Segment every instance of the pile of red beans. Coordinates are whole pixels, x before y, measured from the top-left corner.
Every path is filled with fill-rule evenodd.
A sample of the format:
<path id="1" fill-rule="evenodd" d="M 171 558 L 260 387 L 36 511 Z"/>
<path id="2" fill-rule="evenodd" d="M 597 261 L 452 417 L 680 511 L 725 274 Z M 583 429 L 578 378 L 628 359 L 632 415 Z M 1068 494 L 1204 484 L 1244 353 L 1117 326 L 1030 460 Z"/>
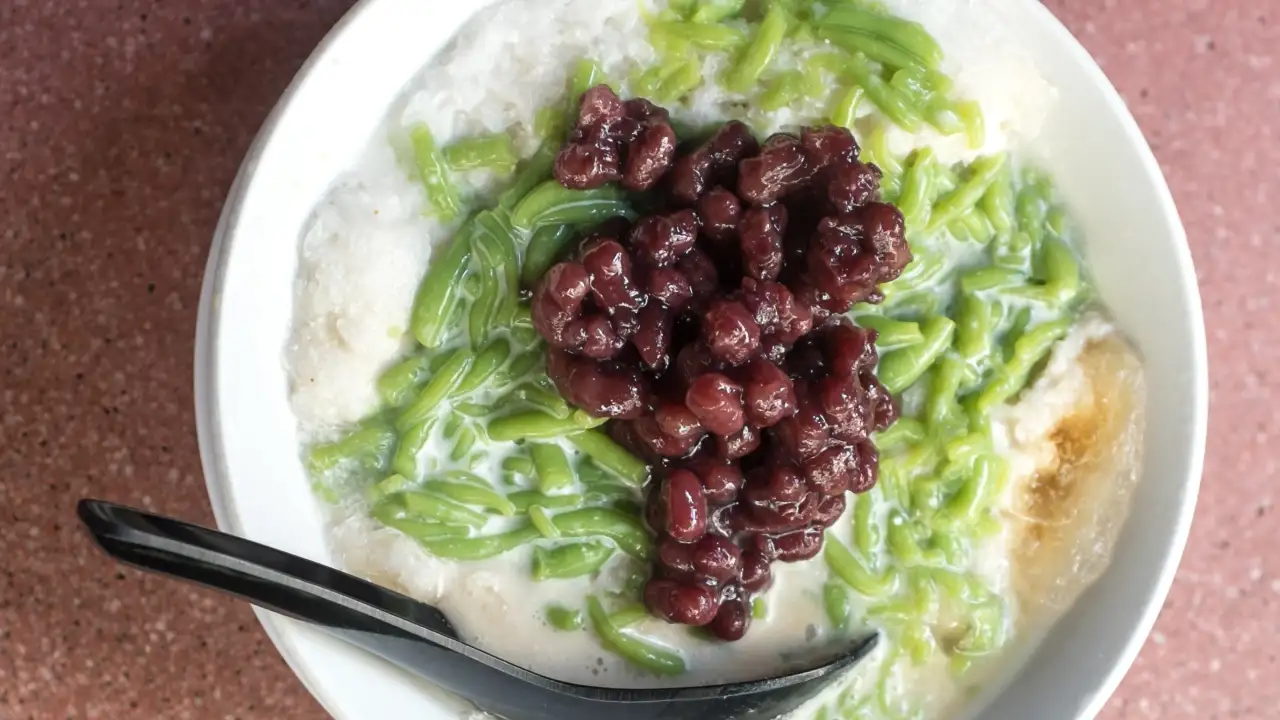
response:
<path id="1" fill-rule="evenodd" d="M 610 434 L 656 467 L 645 518 L 659 536 L 656 568 L 643 593 L 651 612 L 672 622 L 705 627 L 725 641 L 741 638 L 750 624 L 750 598 L 772 584 L 771 564 L 813 558 L 822 548 L 824 531 L 844 513 L 847 491 L 864 492 L 877 482 L 878 457 L 869 435 L 895 421 L 898 408 L 873 373 L 877 360 L 874 331 L 857 328 L 843 315 L 857 302 L 881 300 L 877 285 L 896 278 L 911 259 L 899 210 L 878 200 L 880 169 L 858 161 L 859 147 L 849 130 L 830 126 L 771 136 L 761 146 L 743 123 L 729 122 L 696 148 L 680 148 L 666 111 L 640 98 L 624 102 L 604 85 L 582 95 L 578 124 L 557 158 L 555 177 L 568 188 L 588 189 L 615 182 L 644 195 L 650 213 L 633 222 L 614 220 L 585 235 L 574 257 L 551 268 L 533 293 L 533 321 L 549 346 L 548 372 L 566 399 L 596 416 L 613 418 Z"/>

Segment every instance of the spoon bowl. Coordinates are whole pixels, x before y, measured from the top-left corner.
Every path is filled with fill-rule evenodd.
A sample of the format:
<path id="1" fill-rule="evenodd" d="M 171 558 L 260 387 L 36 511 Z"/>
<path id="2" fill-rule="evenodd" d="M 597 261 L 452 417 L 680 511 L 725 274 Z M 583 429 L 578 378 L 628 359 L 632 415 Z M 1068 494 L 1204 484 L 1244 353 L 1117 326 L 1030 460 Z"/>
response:
<path id="1" fill-rule="evenodd" d="M 564 683 L 511 664 L 463 641 L 444 614 L 430 605 L 327 566 L 215 530 L 97 500 L 81 500 L 77 514 L 98 545 L 111 557 L 130 566 L 194 582 L 245 599 L 256 605 L 313 624 L 465 698 L 484 711 L 506 720 L 583 720 L 608 717 L 612 720 L 769 720 L 796 709 L 872 651 L 878 642 L 878 634 L 867 635 L 820 666 L 751 682 L 687 687 L 629 690 Z"/>

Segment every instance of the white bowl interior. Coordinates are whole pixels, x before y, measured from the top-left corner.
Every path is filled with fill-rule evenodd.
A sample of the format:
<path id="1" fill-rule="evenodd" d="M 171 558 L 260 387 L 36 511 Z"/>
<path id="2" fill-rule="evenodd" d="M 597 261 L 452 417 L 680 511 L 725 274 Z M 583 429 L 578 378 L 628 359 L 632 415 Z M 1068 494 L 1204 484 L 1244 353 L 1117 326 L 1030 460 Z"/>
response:
<path id="1" fill-rule="evenodd" d="M 1086 237 L 1086 252 L 1104 299 L 1145 357 L 1149 388 L 1145 473 L 1110 571 L 1058 625 L 1028 665 L 983 715 L 994 718 L 1092 718 L 1135 657 L 1161 606 L 1186 539 L 1201 473 L 1207 409 L 1207 368 L 1201 307 L 1185 236 L 1157 165 L 1121 100 L 1086 53 L 1037 1 L 990 0 L 1004 13 L 1061 97 L 1044 133 L 1043 153 Z M 198 329 L 196 386 L 201 447 L 215 513 L 221 528 L 314 560 L 329 562 L 321 518 L 296 452 L 296 425 L 288 404 L 282 357 L 289 330 L 298 240 L 315 204 L 335 177 L 355 161 L 396 95 L 465 20 L 490 1 L 364 0 L 340 23 L 302 71 L 264 127 L 234 185 L 218 229 L 207 271 Z M 338 718 L 411 717 L 438 720 L 455 717 L 455 703 L 416 679 L 299 623 L 260 611 L 260 618 L 287 661 L 327 709 Z"/>

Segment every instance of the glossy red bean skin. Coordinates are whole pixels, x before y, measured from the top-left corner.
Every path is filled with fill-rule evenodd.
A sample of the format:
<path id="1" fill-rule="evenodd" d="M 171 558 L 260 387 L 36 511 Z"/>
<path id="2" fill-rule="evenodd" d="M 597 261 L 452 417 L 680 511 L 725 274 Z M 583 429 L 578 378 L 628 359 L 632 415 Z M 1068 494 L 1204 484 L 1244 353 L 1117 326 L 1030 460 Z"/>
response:
<path id="1" fill-rule="evenodd" d="M 664 122 L 651 124 L 640 133 L 629 149 L 622 181 L 623 186 L 632 191 L 645 191 L 655 186 L 670 168 L 674 160 L 677 141 L 676 134 L 669 124 Z"/>
<path id="2" fill-rule="evenodd" d="M 746 552 L 743 557 L 742 584 L 747 591 L 753 593 L 762 593 L 772 585 L 773 579 L 771 568 L 771 563 L 773 559 L 755 552 Z"/>
<path id="3" fill-rule="evenodd" d="M 675 263 L 693 248 L 698 228 L 697 216 L 686 213 L 678 213 L 670 215 L 651 215 L 641 219 L 633 228 L 630 238 L 630 244 L 638 260 L 651 267 L 666 267 Z"/>
<path id="4" fill-rule="evenodd" d="M 806 485 L 812 491 L 828 496 L 842 494 L 850 488 L 857 468 L 857 457 L 853 448 L 845 445 L 830 445 L 803 466 Z"/>
<path id="5" fill-rule="evenodd" d="M 709 504 L 722 505 L 734 502 L 745 481 L 743 474 L 736 463 L 705 456 L 694 460 L 688 466 L 702 481 L 704 492 Z"/>
<path id="6" fill-rule="evenodd" d="M 705 373 L 696 378 L 690 386 L 685 398 L 685 404 L 707 430 L 717 435 L 726 436 L 731 435 L 741 430 L 745 423 L 745 411 L 742 405 L 742 387 L 721 373 Z"/>
<path id="7" fill-rule="evenodd" d="M 828 422 L 831 435 L 842 442 L 855 443 L 865 439 L 872 430 L 873 410 L 859 381 L 857 376 L 843 377 L 831 376 L 818 381 L 814 387 L 816 397 Z"/>
<path id="8" fill-rule="evenodd" d="M 745 424 L 738 432 L 728 435 L 717 435 L 715 439 L 717 456 L 722 459 L 731 461 L 740 459 L 754 452 L 760 447 L 761 441 L 760 431 L 754 426 L 750 424 Z"/>
<path id="9" fill-rule="evenodd" d="M 843 515 L 847 507 L 846 494 L 842 493 L 826 496 L 819 502 L 813 520 L 814 525 L 823 528 L 828 528 L 834 525 Z"/>
<path id="10" fill-rule="evenodd" d="M 739 168 L 738 195 L 755 205 L 768 205 L 805 186 L 813 177 L 817 169 L 809 159 L 799 140 L 793 136 L 780 134 L 768 139 L 757 156 L 742 161 Z"/>
<path id="11" fill-rule="evenodd" d="M 665 370 L 670 361 L 670 350 L 673 318 L 669 310 L 660 303 L 649 303 L 640 309 L 636 317 L 636 329 L 631 341 L 647 369 L 658 372 Z"/>
<path id="12" fill-rule="evenodd" d="M 693 289 L 687 277 L 676 268 L 667 267 L 651 268 L 647 276 L 646 288 L 650 295 L 671 310 L 677 312 L 681 310 L 693 296 Z"/>
<path id="13" fill-rule="evenodd" d="M 820 168 L 824 168 L 856 160 L 860 149 L 851 131 L 846 128 L 833 125 L 803 128 L 801 135 L 801 144 L 810 162 Z"/>
<path id="14" fill-rule="evenodd" d="M 654 614 L 670 622 L 693 626 L 703 626 L 712 622 L 719 610 L 718 596 L 714 590 L 701 585 L 681 583 L 665 579 L 652 579 L 646 585 L 644 591 L 645 604 Z"/>
<path id="15" fill-rule="evenodd" d="M 832 360 L 830 364 L 832 374 L 839 377 L 849 377 L 873 370 L 878 362 L 878 354 L 875 347 L 876 331 L 856 327 L 845 317 L 823 329 L 822 341 L 828 355 Z"/>
<path id="16" fill-rule="evenodd" d="M 782 270 L 783 258 L 783 242 L 786 226 L 786 211 L 784 206 L 777 204 L 771 206 L 752 208 L 743 213 L 738 231 L 745 268 L 749 276 L 758 280 L 776 280 Z"/>
<path id="17" fill-rule="evenodd" d="M 691 306 L 696 309 L 702 308 L 719 293 L 720 287 L 719 273 L 714 262 L 707 253 L 698 248 L 694 247 L 679 260 L 676 266 L 688 281 L 692 291 Z"/>
<path id="18" fill-rule="evenodd" d="M 752 315 L 741 302 L 727 299 L 717 299 L 712 301 L 703 317 L 702 328 L 702 337 L 713 358 L 730 366 L 743 365 L 759 352 L 761 337 L 760 328 Z"/>
<path id="19" fill-rule="evenodd" d="M 746 375 L 744 401 L 748 421 L 754 426 L 762 428 L 771 427 L 795 412 L 797 402 L 793 383 L 790 377 L 776 365 L 764 359 L 756 359 L 746 368 Z"/>
<path id="20" fill-rule="evenodd" d="M 730 241 L 736 237 L 742 214 L 741 204 L 737 196 L 722 187 L 716 187 L 698 199 L 698 211 L 704 222 L 702 230 L 710 238 L 717 241 Z"/>
<path id="21" fill-rule="evenodd" d="M 686 543 L 682 543 L 668 537 L 663 537 L 659 542 L 657 546 L 658 565 L 664 576 L 682 582 L 691 581 L 695 573 L 695 569 L 692 557 L 694 546 Z"/>
<path id="22" fill-rule="evenodd" d="M 632 268 L 630 256 L 624 247 L 614 239 L 600 239 L 594 241 L 584 248 L 582 255 L 582 264 L 589 274 L 592 296 L 599 307 L 608 310 L 623 308 L 634 310 L 639 309 L 644 300 L 632 278 Z"/>
<path id="23" fill-rule="evenodd" d="M 742 598 L 734 598 L 723 603 L 709 626 L 710 631 L 720 639 L 731 642 L 741 639 L 748 630 L 751 618 L 750 607 L 747 601 Z"/>
<path id="24" fill-rule="evenodd" d="M 738 577 L 741 571 L 742 551 L 736 544 L 725 538 L 707 534 L 694 546 L 690 556 L 694 570 L 701 575 L 712 578 L 720 584 Z"/>
<path id="25" fill-rule="evenodd" d="M 873 164 L 865 164 L 858 162 L 846 162 L 832 169 L 827 191 L 827 198 L 835 213 L 852 213 L 856 208 L 877 200 L 879 195 L 879 185 L 882 175 L 880 169 Z"/>
<path id="26" fill-rule="evenodd" d="M 811 385 L 805 382 L 795 383 L 796 409 L 792 415 L 781 420 L 773 429 L 774 435 L 783 449 L 795 460 L 805 461 L 817 456 L 831 442 L 827 418 L 812 392 Z"/>
<path id="27" fill-rule="evenodd" d="M 821 528 L 804 528 L 778 536 L 775 541 L 778 549 L 778 560 L 782 562 L 797 562 L 810 559 L 816 556 L 822 547 L 823 537 Z"/>
<path id="28" fill-rule="evenodd" d="M 633 434 L 645 447 L 650 454 L 666 458 L 683 458 L 693 453 L 698 447 L 700 436 L 680 436 L 669 434 L 661 428 L 654 417 L 641 417 L 631 422 Z"/>
<path id="29" fill-rule="evenodd" d="M 678 203 L 687 206 L 693 206 L 709 187 L 733 176 L 740 159 L 757 153 L 758 145 L 749 128 L 741 122 L 733 121 L 724 126 L 702 146 L 692 153 L 677 159 L 670 174 L 670 195 Z"/>
<path id="30" fill-rule="evenodd" d="M 857 474 L 852 478 L 850 490 L 855 493 L 863 493 L 874 487 L 878 479 L 878 451 L 870 441 L 865 441 L 857 444 L 857 463 L 858 467 Z"/>
<path id="31" fill-rule="evenodd" d="M 686 470 L 676 470 L 667 477 L 663 487 L 666 512 L 665 523 L 665 530 L 671 537 L 680 542 L 693 543 L 705 535 L 708 521 L 708 505 L 699 480 L 696 475 Z"/>

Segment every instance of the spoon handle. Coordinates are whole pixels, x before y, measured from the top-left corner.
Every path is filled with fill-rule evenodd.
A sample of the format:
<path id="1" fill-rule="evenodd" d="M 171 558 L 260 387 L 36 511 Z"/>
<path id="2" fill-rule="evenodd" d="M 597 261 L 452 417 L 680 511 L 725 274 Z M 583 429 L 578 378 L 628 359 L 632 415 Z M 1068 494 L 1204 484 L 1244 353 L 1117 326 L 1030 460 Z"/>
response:
<path id="1" fill-rule="evenodd" d="M 215 530 L 97 500 L 82 500 L 78 505 L 78 515 L 98 545 L 111 557 L 128 565 L 193 582 L 239 597 L 261 607 L 338 632 L 368 649 L 370 634 L 404 639 L 413 638 L 452 649 L 461 645 L 451 624 L 438 609 L 324 565 Z"/>
<path id="2" fill-rule="evenodd" d="M 563 683 L 526 670 L 462 642 L 443 614 L 429 605 L 318 563 L 221 532 L 97 500 L 81 500 L 77 514 L 99 546 L 112 558 L 136 567 L 207 586 L 314 625 L 417 674 L 504 720 L 730 720 L 764 720 L 782 716 L 818 693 L 833 678 L 865 656 L 876 646 L 878 635 L 873 633 L 857 642 L 842 655 L 817 668 L 751 682 L 677 688 L 617 689 Z"/>

